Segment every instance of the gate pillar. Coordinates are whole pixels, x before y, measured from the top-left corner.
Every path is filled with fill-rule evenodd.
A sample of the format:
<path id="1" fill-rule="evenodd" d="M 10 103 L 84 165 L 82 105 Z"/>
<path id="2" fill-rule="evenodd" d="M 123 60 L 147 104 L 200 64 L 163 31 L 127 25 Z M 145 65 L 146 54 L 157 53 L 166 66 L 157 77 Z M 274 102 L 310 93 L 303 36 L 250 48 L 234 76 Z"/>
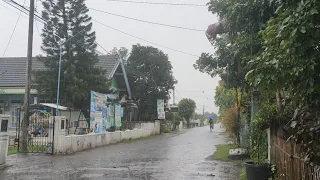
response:
<path id="1" fill-rule="evenodd" d="M 64 141 L 66 134 L 66 117 L 64 116 L 54 116 L 53 118 L 52 116 L 54 123 L 54 135 L 53 133 L 54 139 L 53 154 L 58 154 L 62 152 L 64 152 Z"/>

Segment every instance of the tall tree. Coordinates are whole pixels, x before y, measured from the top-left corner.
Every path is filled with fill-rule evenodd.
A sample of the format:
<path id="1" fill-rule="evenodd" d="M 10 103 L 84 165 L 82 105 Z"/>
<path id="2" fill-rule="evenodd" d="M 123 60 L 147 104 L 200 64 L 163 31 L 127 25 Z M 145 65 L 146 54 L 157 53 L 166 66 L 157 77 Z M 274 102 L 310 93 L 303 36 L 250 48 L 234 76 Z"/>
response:
<path id="1" fill-rule="evenodd" d="M 223 81 L 220 81 L 219 84 L 220 85 L 216 87 L 215 96 L 215 103 L 219 108 L 219 114 L 221 115 L 227 110 L 235 106 L 236 102 L 235 95 L 235 89 L 231 88 L 226 88 L 224 85 Z"/>
<path id="2" fill-rule="evenodd" d="M 46 55 L 43 57 L 39 57 L 39 60 L 44 63 L 46 70 L 36 72 L 35 79 L 36 88 L 40 94 L 44 97 L 56 100 L 59 52 L 60 45 L 62 49 L 61 82 L 60 93 L 61 104 L 67 105 L 73 107 L 87 110 L 89 107 L 89 102 L 90 90 L 93 90 L 101 92 L 106 92 L 108 89 L 107 79 L 104 75 L 105 72 L 100 68 L 96 67 L 98 60 L 96 49 L 97 45 L 95 41 L 96 37 L 95 33 L 92 29 L 92 25 L 91 18 L 88 14 L 88 9 L 85 4 L 85 0 L 53 0 L 49 1 L 43 1 L 44 9 L 41 16 L 48 22 L 44 26 L 42 34 L 43 39 L 41 48 Z"/>
<path id="3" fill-rule="evenodd" d="M 194 113 L 196 108 L 196 104 L 194 100 L 190 99 L 187 99 L 185 98 L 180 101 L 179 101 L 178 105 L 179 109 L 179 112 L 178 112 L 180 116 L 184 118 L 187 122 L 187 127 L 190 127 L 190 119 Z"/>
<path id="4" fill-rule="evenodd" d="M 140 101 L 139 108 L 139 118 L 143 120 L 148 120 L 152 119 L 157 118 L 157 99 L 167 99 L 169 94 L 169 90 L 173 89 L 174 85 L 177 81 L 173 78 L 172 66 L 167 54 L 156 48 L 149 46 L 142 46 L 138 44 L 132 47 L 131 53 L 126 63 L 130 85 L 131 85 L 133 97 Z"/>

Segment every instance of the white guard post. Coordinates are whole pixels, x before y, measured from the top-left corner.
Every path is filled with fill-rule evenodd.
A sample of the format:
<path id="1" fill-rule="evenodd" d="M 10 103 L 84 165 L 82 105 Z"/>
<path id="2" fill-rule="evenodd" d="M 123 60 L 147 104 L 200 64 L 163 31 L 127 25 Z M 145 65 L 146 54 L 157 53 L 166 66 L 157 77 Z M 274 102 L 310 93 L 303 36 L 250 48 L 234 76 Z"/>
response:
<path id="1" fill-rule="evenodd" d="M 10 116 L 4 115 L 0 115 L 0 166 L 4 165 L 6 162 L 8 151 L 9 136 L 8 135 L 8 128 Z"/>
<path id="2" fill-rule="evenodd" d="M 54 141 L 53 154 L 58 154 L 62 152 L 64 152 L 64 141 L 66 134 L 66 117 L 64 116 L 53 116 L 55 117 L 51 117 L 54 123 Z"/>

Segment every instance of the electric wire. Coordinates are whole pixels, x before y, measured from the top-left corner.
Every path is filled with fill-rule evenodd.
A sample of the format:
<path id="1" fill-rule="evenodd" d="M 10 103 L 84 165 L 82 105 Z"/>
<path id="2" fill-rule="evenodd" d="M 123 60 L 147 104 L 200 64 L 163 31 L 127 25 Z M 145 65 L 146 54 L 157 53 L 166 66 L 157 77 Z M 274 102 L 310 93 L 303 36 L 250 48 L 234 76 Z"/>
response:
<path id="1" fill-rule="evenodd" d="M 108 28 L 121 33 L 132 37 L 149 43 L 163 48 L 171 50 L 177 52 L 188 55 L 193 56 L 199 58 L 199 56 L 186 52 L 180 50 L 174 49 L 170 47 L 159 44 L 142 38 L 125 32 L 118 29 L 117 29 L 105 24 L 93 19 L 93 21 Z"/>
<path id="2" fill-rule="evenodd" d="M 141 22 L 157 25 L 169 27 L 174 28 L 188 30 L 192 31 L 205 32 L 205 30 L 190 28 L 184 27 L 173 25 L 166 24 L 155 22 L 143 20 L 135 18 L 133 18 L 126 16 L 113 13 L 97 9 L 92 8 L 88 8 L 90 9 L 94 11 L 95 11 L 111 15 L 119 17 L 128 19 Z"/>
<path id="3" fill-rule="evenodd" d="M 114 2 L 129 3 L 143 4 L 158 5 L 163 5 L 178 6 L 190 6 L 203 7 L 208 5 L 205 4 L 194 4 L 178 3 L 174 3 L 158 2 L 154 2 L 138 1 L 122 0 L 105 0 L 107 1 Z"/>
<path id="4" fill-rule="evenodd" d="M 20 11 L 18 18 L 15 24 L 12 32 L 8 42 L 3 53 L 2 57 L 4 57 L 7 50 L 9 46 L 13 36 L 15 32 L 16 28 L 21 16 L 22 12 Z M 23 6 L 25 4 L 26 0 L 24 0 Z"/>

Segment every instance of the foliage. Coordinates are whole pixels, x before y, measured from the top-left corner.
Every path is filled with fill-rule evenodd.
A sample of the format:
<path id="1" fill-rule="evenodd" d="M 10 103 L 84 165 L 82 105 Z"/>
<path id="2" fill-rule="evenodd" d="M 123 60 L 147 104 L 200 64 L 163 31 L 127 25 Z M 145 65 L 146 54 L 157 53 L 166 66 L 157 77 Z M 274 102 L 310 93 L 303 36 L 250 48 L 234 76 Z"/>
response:
<path id="1" fill-rule="evenodd" d="M 194 100 L 185 98 L 183 99 L 178 103 L 179 111 L 180 112 L 178 112 L 180 116 L 184 118 L 187 122 L 187 127 L 190 127 L 190 119 L 195 111 L 196 107 L 196 104 Z"/>
<path id="2" fill-rule="evenodd" d="M 215 96 L 215 105 L 219 107 L 219 114 L 221 115 L 227 110 L 230 108 L 234 107 L 234 106 L 236 103 L 236 98 L 235 90 L 232 88 L 227 88 L 224 86 L 222 81 L 220 81 L 219 84 L 220 85 L 216 87 Z"/>
<path id="3" fill-rule="evenodd" d="M 171 131 L 171 129 L 169 128 L 165 128 L 164 131 L 164 133 L 170 133 Z"/>
<path id="4" fill-rule="evenodd" d="M 245 168 L 242 168 L 240 174 L 240 180 L 247 180 L 247 176 Z"/>
<path id="5" fill-rule="evenodd" d="M 173 112 L 166 112 L 166 120 L 171 121 L 173 121 Z M 182 121 L 183 119 L 181 116 L 180 117 L 178 113 L 175 113 L 175 121 L 178 122 Z"/>
<path id="6" fill-rule="evenodd" d="M 85 4 L 85 0 L 80 0 L 76 1 L 72 0 L 58 0 L 54 1 L 43 1 L 43 5 L 44 9 L 42 13 L 42 18 L 49 22 L 45 24 L 41 35 L 43 39 L 41 48 L 44 52 L 46 56 L 40 56 L 39 60 L 44 63 L 46 70 L 35 72 L 35 82 L 37 91 L 44 97 L 50 99 L 56 99 L 58 72 L 59 48 L 59 44 L 64 38 L 65 42 L 62 46 L 62 56 L 60 90 L 61 103 L 68 106 L 83 109 L 89 109 L 90 90 L 98 91 L 103 93 L 108 91 L 108 87 L 107 80 L 102 69 L 97 67 L 98 57 L 96 53 L 96 48 L 97 46 L 95 42 L 96 37 L 95 33 L 92 29 L 91 17 L 89 17 L 88 12 L 89 11 Z"/>
<path id="7" fill-rule="evenodd" d="M 289 109 L 296 109 L 288 113 L 294 114 L 292 118 L 285 119 L 290 121 L 285 128 L 291 135 L 290 140 L 303 145 L 306 153 L 306 160 L 310 160 L 319 163 L 320 159 L 318 144 L 320 143 L 319 138 L 320 127 L 318 124 L 319 119 L 317 116 L 319 107 L 320 87 L 319 69 L 320 65 L 319 61 L 320 53 L 319 49 L 320 35 L 320 31 L 318 19 L 320 18 L 320 2 L 315 0 L 308 0 L 306 1 L 280 1 L 276 16 L 270 19 L 266 25 L 266 28 L 260 32 L 263 42 L 263 51 L 256 56 L 250 63 L 252 69 L 247 75 L 248 81 L 257 86 L 263 89 L 273 86 L 279 89 L 283 89 L 282 97 L 288 97 L 282 101 L 290 101 L 290 103 L 282 103 L 280 107 L 282 111 L 286 106 L 290 105 Z"/>
<path id="8" fill-rule="evenodd" d="M 256 120 L 258 124 L 251 127 L 261 132 L 261 128 L 265 128 L 273 121 L 291 135 L 290 140 L 303 145 L 306 153 L 306 160 L 316 161 L 320 162 L 320 150 L 318 147 L 320 135 L 319 115 L 320 80 L 319 76 L 320 72 L 320 51 L 319 47 L 320 37 L 319 18 L 320 20 L 320 1 L 316 0 L 306 0 L 302 1 L 294 0 L 290 1 L 286 0 L 273 1 L 267 0 L 256 1 L 236 0 L 211 0 L 209 4 L 209 10 L 219 15 L 220 19 L 226 20 L 226 24 L 224 28 L 225 33 L 230 37 L 226 39 L 218 38 L 214 43 L 216 50 L 214 55 L 203 53 L 195 66 L 198 70 L 214 75 L 220 75 L 227 88 L 242 87 L 244 93 L 240 93 L 240 95 L 250 94 L 251 89 L 257 89 L 267 95 L 261 101 L 261 108 L 267 111 L 263 114 L 260 113 Z M 248 103 L 241 100 L 241 106 L 247 106 Z M 239 107 L 248 112 L 247 107 Z M 269 108 L 264 104 L 270 104 Z"/>
<path id="9" fill-rule="evenodd" d="M 223 126 L 226 130 L 227 131 L 231 134 L 234 139 L 236 140 L 237 137 L 237 133 L 238 135 L 240 130 L 240 125 L 241 124 L 237 123 L 237 108 L 233 107 L 234 108 L 230 108 L 224 112 L 224 113 L 221 117 L 221 122 Z M 236 142 L 238 141 L 234 141 Z"/>
<path id="10" fill-rule="evenodd" d="M 173 78 L 172 66 L 167 54 L 156 48 L 149 46 L 142 46 L 138 44 L 137 45 L 133 45 L 130 56 L 126 62 L 126 67 L 130 85 L 132 89 L 132 96 L 140 101 L 139 108 L 139 117 L 143 120 L 157 119 L 157 99 L 161 98 L 167 100 L 169 95 L 169 90 L 173 89 L 174 85 L 178 82 Z"/>
<path id="11" fill-rule="evenodd" d="M 270 124 L 277 122 L 281 118 L 277 112 L 276 105 L 274 104 L 268 104 L 266 103 L 261 105 L 258 112 L 255 114 L 253 122 L 251 123 L 249 127 L 250 131 L 250 135 L 249 137 L 252 145 L 251 150 L 251 158 L 255 163 L 260 164 L 265 163 L 267 162 L 268 154 L 268 144 L 266 128 L 270 127 Z"/>
<path id="12" fill-rule="evenodd" d="M 250 124 L 250 137 L 252 145 L 250 154 L 251 158 L 255 163 L 260 164 L 266 163 L 268 158 L 268 146 L 267 135 L 266 131 L 262 131 L 259 126 L 258 128 L 259 123 L 255 120 L 254 122 Z"/>
<path id="13" fill-rule="evenodd" d="M 258 129 L 259 130 L 266 130 L 269 126 L 270 128 L 271 124 L 276 122 L 280 120 L 281 120 L 276 108 L 276 105 L 274 104 L 262 104 L 259 108 L 258 112 L 256 112 L 255 117 L 255 122 L 254 120 L 255 125 Z"/>

